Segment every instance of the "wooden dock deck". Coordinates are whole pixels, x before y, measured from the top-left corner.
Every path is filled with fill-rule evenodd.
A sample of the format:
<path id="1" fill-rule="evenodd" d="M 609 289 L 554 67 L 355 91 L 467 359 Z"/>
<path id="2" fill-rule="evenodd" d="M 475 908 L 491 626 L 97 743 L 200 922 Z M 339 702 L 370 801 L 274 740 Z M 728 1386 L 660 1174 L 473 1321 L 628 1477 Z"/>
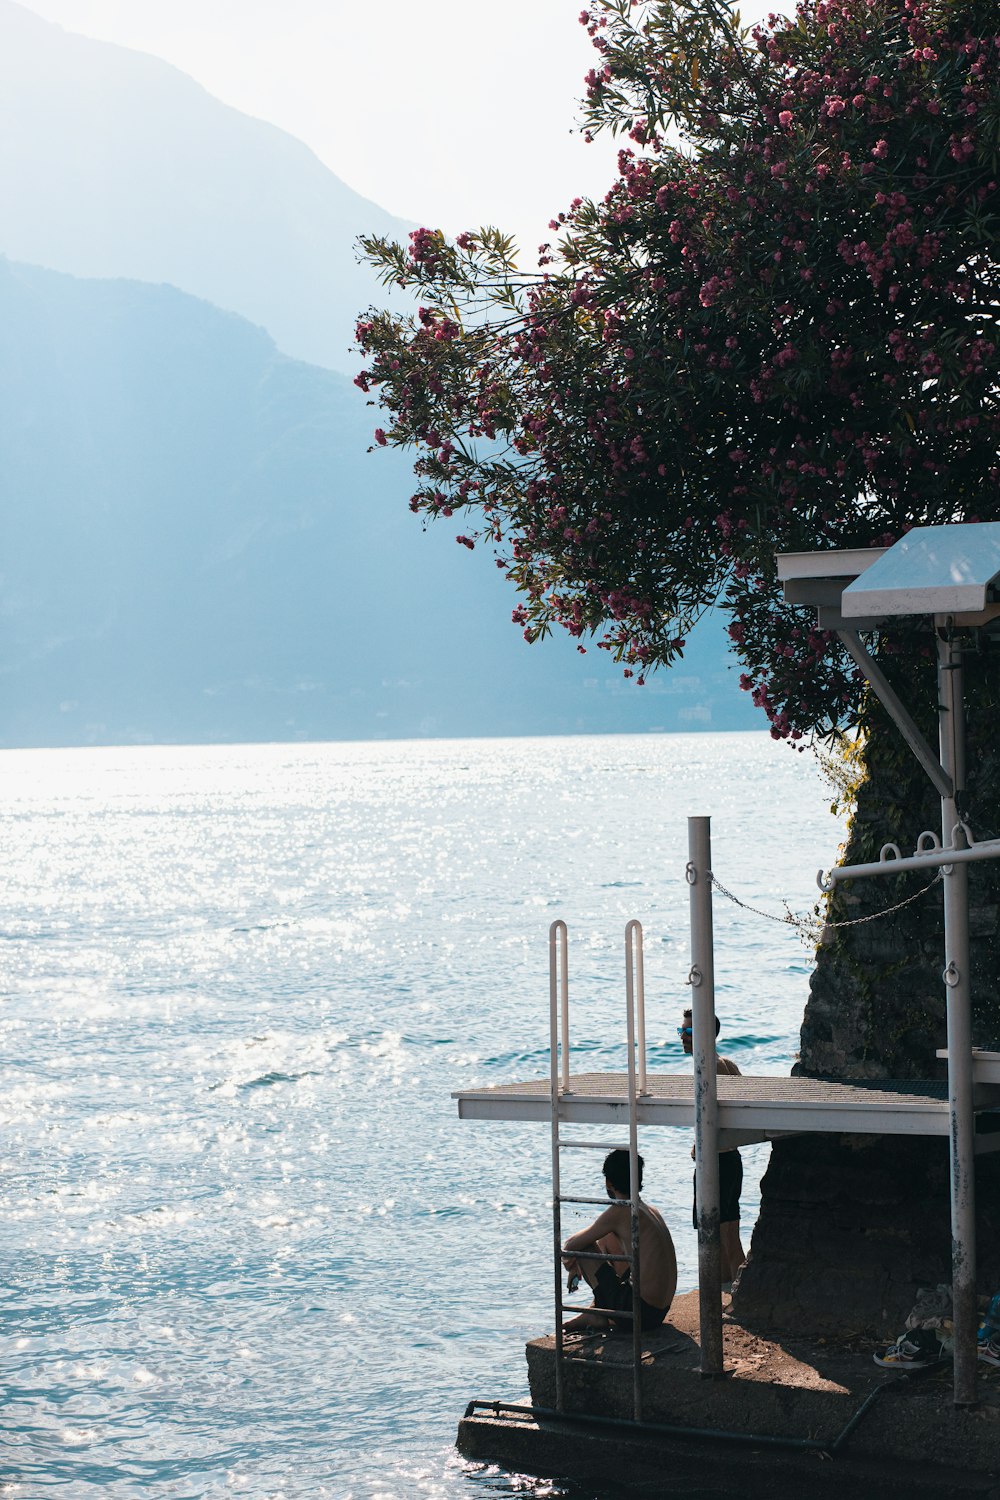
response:
<path id="1" fill-rule="evenodd" d="M 717 1078 L 721 1148 L 803 1132 L 934 1136 L 949 1137 L 949 1111 L 946 1083 L 915 1080 L 842 1081 L 801 1077 L 721 1075 Z M 471 1120 L 551 1122 L 551 1086 L 548 1078 L 456 1091 L 459 1118 Z M 560 1119 L 572 1124 L 628 1125 L 627 1075 L 611 1073 L 571 1074 L 568 1091 L 560 1093 Z M 650 1074 L 637 1106 L 639 1126 L 694 1127 L 693 1076 L 678 1074 Z M 1000 1083 L 982 1082 L 975 1084 L 977 1151 L 1000 1149 Z"/>

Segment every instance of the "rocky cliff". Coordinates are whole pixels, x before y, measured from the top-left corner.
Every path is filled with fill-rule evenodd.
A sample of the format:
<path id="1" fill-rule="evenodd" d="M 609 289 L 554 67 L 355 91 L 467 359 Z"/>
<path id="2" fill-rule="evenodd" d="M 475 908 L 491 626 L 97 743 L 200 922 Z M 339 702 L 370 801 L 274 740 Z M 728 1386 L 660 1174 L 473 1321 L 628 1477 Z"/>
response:
<path id="1" fill-rule="evenodd" d="M 740 1318 L 766 1325 L 842 1331 L 899 1332 L 918 1285 L 950 1280 L 949 1176 L 947 1140 L 810 1135 L 775 1144 L 762 1188 L 761 1212 L 733 1307 Z M 946 1042 L 942 902 L 939 882 L 896 914 L 839 928 L 831 945 L 819 950 L 802 1028 L 799 1073 L 838 1078 L 944 1078 L 944 1065 L 934 1054 Z M 922 829 L 940 830 L 940 803 L 928 779 L 879 705 L 873 702 L 844 864 L 874 859 L 889 839 L 909 853 Z M 1000 655 L 974 647 L 966 655 L 965 692 L 968 709 L 968 786 L 965 812 L 976 839 L 1000 835 L 1000 748 L 996 729 L 1000 698 Z M 1000 1049 L 1000 862 L 972 864 L 969 878 L 974 1045 Z M 1000 1288 L 1000 1155 L 986 1155 L 976 1161 L 980 1292 Z M 922 890 L 928 879 L 922 872 L 839 885 L 830 909 L 831 920 L 856 922 Z M 935 681 L 924 639 L 915 635 L 912 652 L 898 657 L 897 688 L 935 745 Z"/>

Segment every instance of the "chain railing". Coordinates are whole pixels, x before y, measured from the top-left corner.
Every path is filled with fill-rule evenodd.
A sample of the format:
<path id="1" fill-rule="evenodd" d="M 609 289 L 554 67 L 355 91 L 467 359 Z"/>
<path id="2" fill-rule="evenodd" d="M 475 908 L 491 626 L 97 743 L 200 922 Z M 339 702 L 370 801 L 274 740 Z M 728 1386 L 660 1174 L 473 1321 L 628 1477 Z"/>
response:
<path id="1" fill-rule="evenodd" d="M 816 914 L 807 916 L 794 913 L 785 903 L 785 914 L 781 915 L 758 908 L 738 897 L 724 886 L 713 873 L 709 871 L 709 878 L 714 888 L 723 896 L 738 907 L 762 918 L 796 928 L 801 935 L 816 943 L 824 943 L 833 930 L 849 928 L 869 923 L 894 914 L 922 898 L 943 878 L 942 870 L 938 870 L 930 882 L 906 898 L 876 912 L 857 918 L 831 921 Z"/>

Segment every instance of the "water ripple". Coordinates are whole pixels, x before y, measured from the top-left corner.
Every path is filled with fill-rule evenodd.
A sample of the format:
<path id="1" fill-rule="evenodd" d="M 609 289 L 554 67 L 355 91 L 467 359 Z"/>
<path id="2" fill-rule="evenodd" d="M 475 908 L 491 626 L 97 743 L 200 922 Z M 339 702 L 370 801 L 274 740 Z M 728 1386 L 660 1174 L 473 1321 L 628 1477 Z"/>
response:
<path id="1" fill-rule="evenodd" d="M 463 1463 L 451 1448 L 457 1418 L 470 1396 L 524 1393 L 523 1343 L 552 1320 L 548 1136 L 531 1125 L 460 1126 L 449 1093 L 462 1084 L 548 1074 L 547 924 L 557 914 L 570 924 L 573 1057 L 587 1070 L 624 1066 L 623 931 L 631 916 L 644 921 L 650 1066 L 686 1068 L 674 1035 L 687 969 L 686 815 L 713 813 L 719 877 L 737 889 L 743 868 L 760 899 L 809 909 L 815 869 L 829 861 L 841 837 L 812 766 L 761 735 L 1 752 L 6 876 L 0 907 L 6 986 L 0 1009 L 0 1347 L 6 1382 L 0 1496 L 209 1497 L 471 1500 L 586 1495 L 584 1491 Z M 808 960 L 790 931 L 720 914 L 718 969 L 724 1044 L 745 1070 L 788 1071 L 806 993 Z M 662 1130 L 643 1137 L 650 1193 L 676 1228 L 682 1283 L 694 1276 L 687 1135 Z M 745 1205 L 751 1215 L 768 1148 L 747 1148 Z M 593 1160 L 567 1166 L 567 1191 L 592 1192 Z"/>

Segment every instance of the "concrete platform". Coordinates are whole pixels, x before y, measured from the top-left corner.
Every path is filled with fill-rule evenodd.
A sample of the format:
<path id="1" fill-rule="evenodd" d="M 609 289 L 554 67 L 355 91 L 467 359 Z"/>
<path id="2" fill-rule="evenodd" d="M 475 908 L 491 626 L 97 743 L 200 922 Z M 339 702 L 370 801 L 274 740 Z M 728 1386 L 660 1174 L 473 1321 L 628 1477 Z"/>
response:
<path id="1" fill-rule="evenodd" d="M 842 1495 L 853 1487 L 857 1496 L 984 1496 L 1000 1500 L 1000 1368 L 981 1365 L 980 1405 L 968 1410 L 953 1407 L 950 1362 L 928 1375 L 902 1375 L 874 1366 L 871 1343 L 769 1337 L 724 1318 L 725 1378 L 705 1381 L 698 1373 L 697 1293 L 676 1298 L 668 1324 L 644 1340 L 643 1371 L 644 1431 L 632 1427 L 631 1338 L 597 1333 L 576 1337 L 565 1372 L 566 1406 L 576 1420 L 535 1419 L 500 1410 L 467 1415 L 459 1429 L 459 1447 L 465 1455 L 527 1472 L 594 1481 L 606 1472 L 619 1483 L 630 1475 L 637 1487 L 671 1472 L 670 1494 L 759 1493 L 769 1500 L 780 1494 Z M 554 1339 L 548 1335 L 527 1344 L 530 1405 L 551 1411 L 555 1401 Z M 837 1441 L 864 1402 L 879 1391 L 845 1439 Z M 812 1452 L 780 1446 L 798 1438 L 818 1445 Z M 687 1436 L 649 1429 L 687 1428 Z M 621 1425 L 600 1425 L 615 1418 Z"/>

